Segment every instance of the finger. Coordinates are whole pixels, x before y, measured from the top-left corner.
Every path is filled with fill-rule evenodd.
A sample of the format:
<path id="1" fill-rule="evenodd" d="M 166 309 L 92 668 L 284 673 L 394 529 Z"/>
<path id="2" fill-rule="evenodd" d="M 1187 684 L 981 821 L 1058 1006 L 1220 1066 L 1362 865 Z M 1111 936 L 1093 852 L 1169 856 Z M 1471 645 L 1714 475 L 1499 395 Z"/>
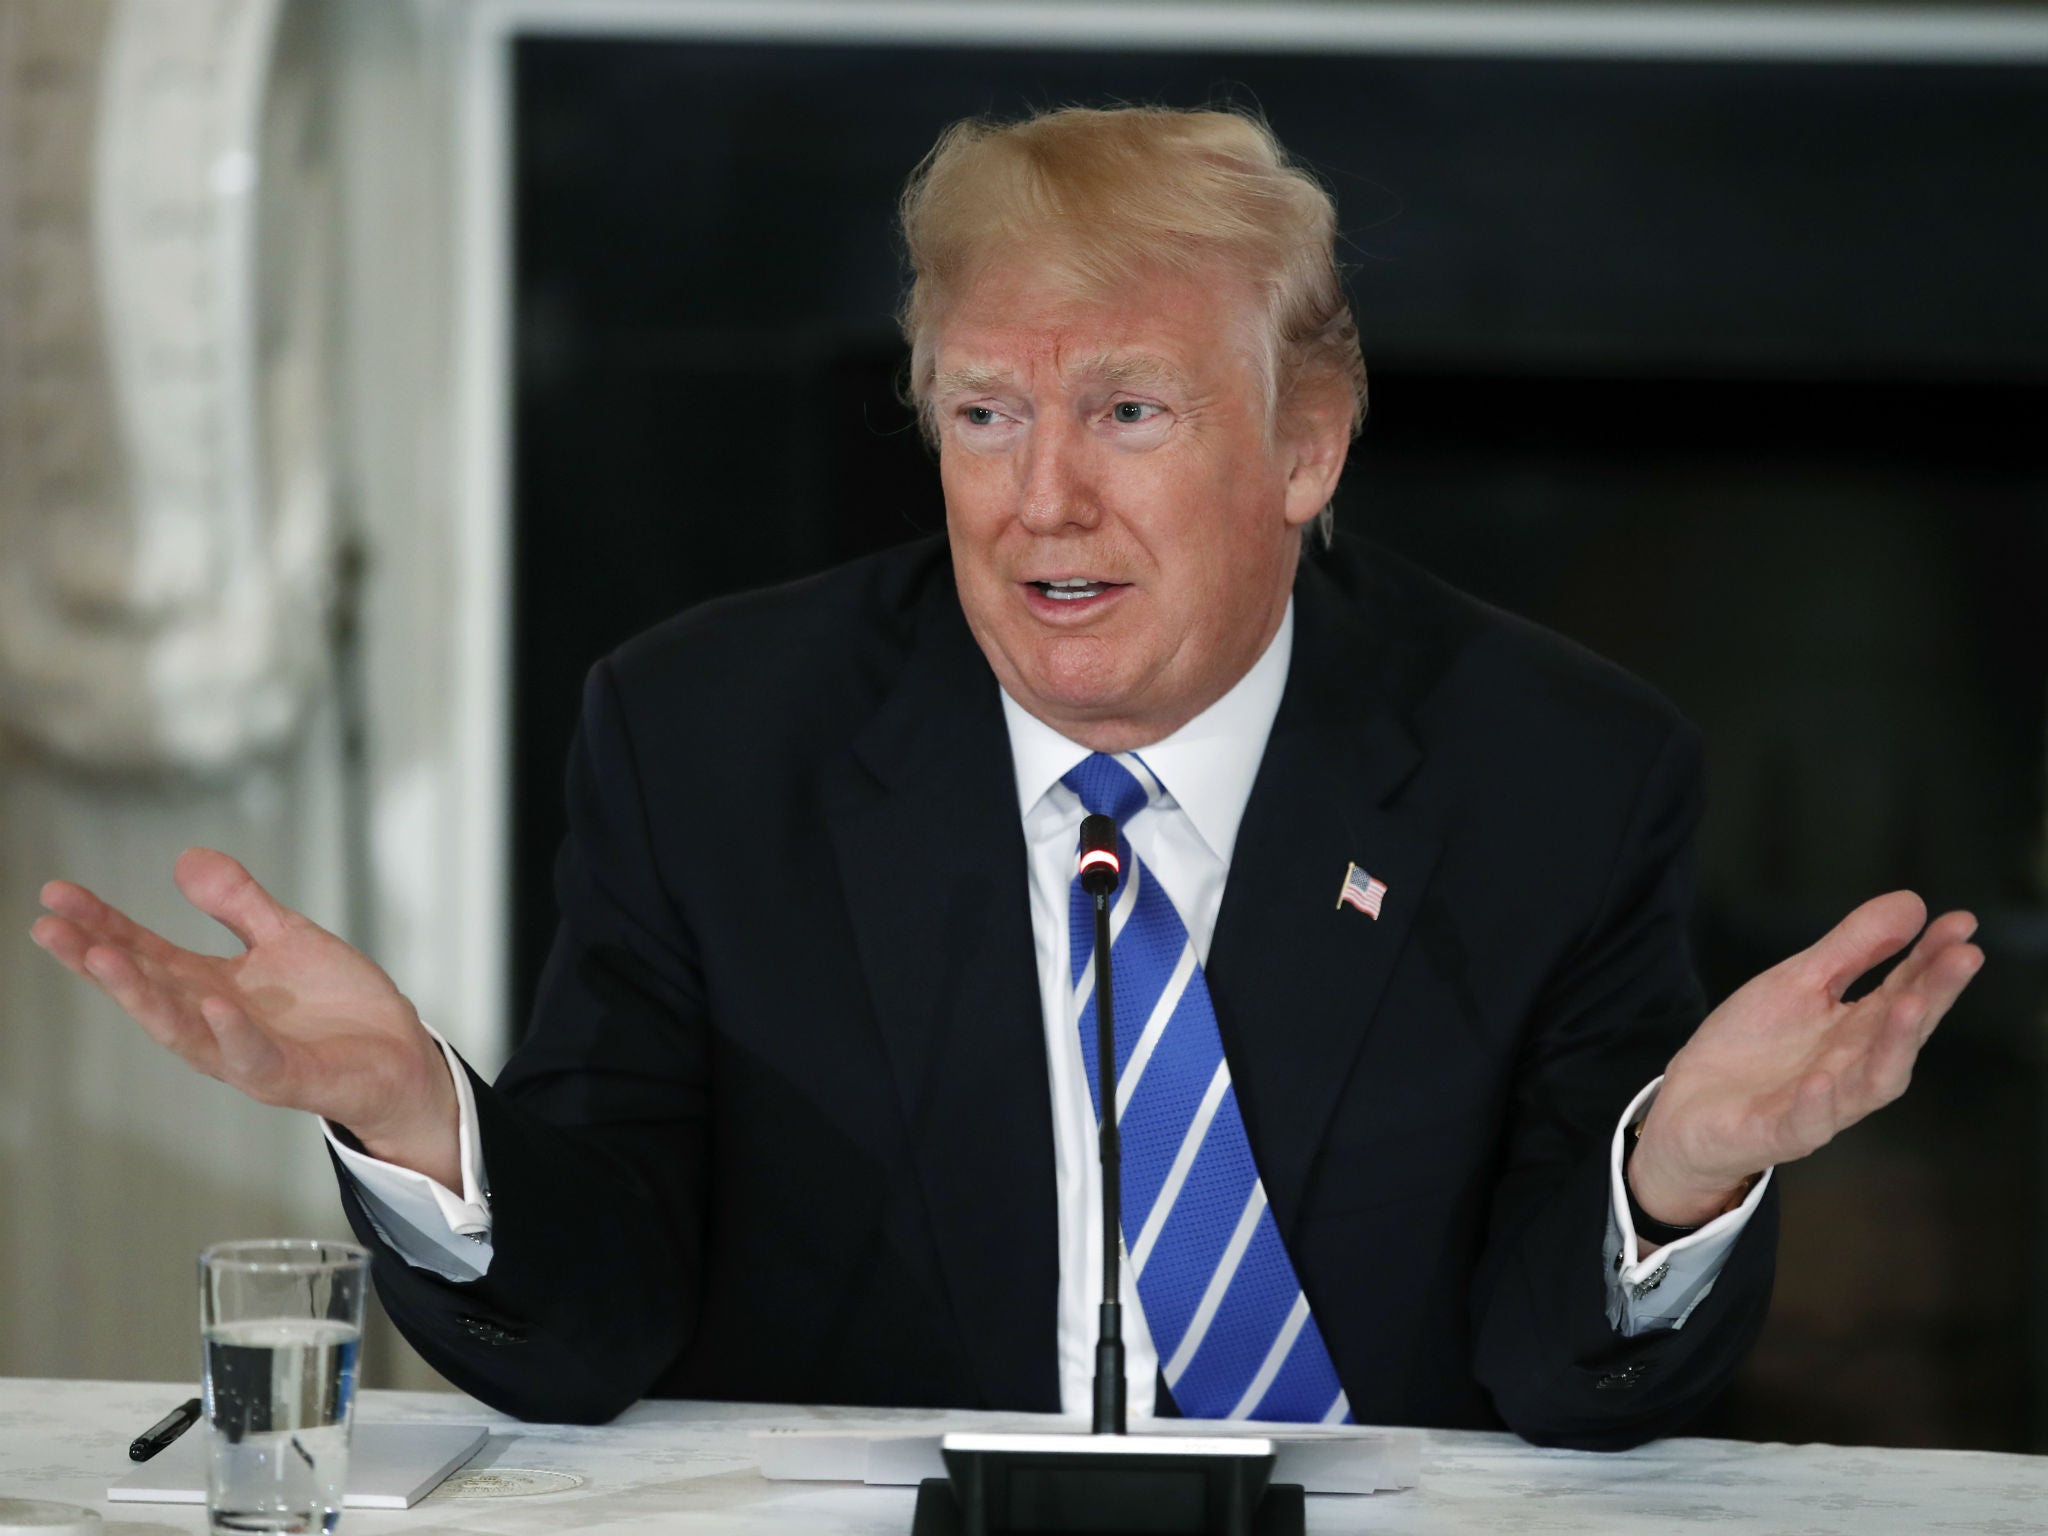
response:
<path id="1" fill-rule="evenodd" d="M 225 853 L 196 847 L 181 854 L 174 869 L 174 878 L 185 899 L 227 928 L 246 946 L 252 947 L 283 934 L 289 922 L 291 911 L 271 897 L 242 864 Z"/>
<path id="2" fill-rule="evenodd" d="M 210 996 L 201 1003 L 201 1014 L 218 1051 L 221 1078 L 242 1091 L 267 1103 L 279 1103 L 286 1095 L 287 1075 L 285 1054 L 278 1042 L 254 1023 L 241 1008 L 225 997 Z"/>
<path id="3" fill-rule="evenodd" d="M 98 945 L 128 954 L 132 961 L 139 958 L 123 946 L 109 943 L 102 937 L 87 931 L 68 919 L 47 915 L 35 921 L 30 930 L 31 939 L 73 973 L 89 981 L 97 981 L 87 970 L 86 955 Z"/>
<path id="4" fill-rule="evenodd" d="M 1927 1010 L 1924 999 L 1912 995 L 1897 1002 L 1868 1048 L 1841 1075 L 1836 1104 L 1839 1131 L 1899 1098 L 1906 1091 L 1921 1047 L 1931 1027 L 1926 1020 Z"/>
<path id="5" fill-rule="evenodd" d="M 155 959 L 164 959 L 176 951 L 176 947 L 156 933 L 131 919 L 84 887 L 68 881 L 56 880 L 47 883 L 40 892 L 40 903 L 51 913 L 70 922 L 85 934 L 89 942 L 106 942 L 116 944 Z"/>
<path id="6" fill-rule="evenodd" d="M 1908 956 L 1892 969 L 1880 990 L 1899 993 L 1916 988 L 1941 956 L 1957 945 L 1967 942 L 1975 933 L 1978 923 L 1973 915 L 1965 911 L 1956 911 L 1943 914 L 1928 925 Z"/>
<path id="7" fill-rule="evenodd" d="M 92 942 L 75 924 L 64 918 L 46 915 L 31 925 L 30 936 L 34 942 L 75 974 L 90 979 L 85 969 L 84 957 Z"/>
<path id="8" fill-rule="evenodd" d="M 1917 1021 L 1916 1048 L 1928 1038 L 1984 965 L 1984 952 L 1972 943 L 1962 942 L 1949 945 L 1931 958 L 1915 986 L 1907 995 L 1921 1005 L 1921 1015 Z"/>
<path id="9" fill-rule="evenodd" d="M 1838 1001 L 1864 972 L 1901 950 L 1926 923 L 1925 903 L 1909 890 L 1876 897 L 1856 908 L 1801 957 L 1810 972 L 1826 990 L 1831 1000 Z"/>
<path id="10" fill-rule="evenodd" d="M 83 973 L 156 1041 L 202 1071 L 213 1074 L 214 1054 L 211 1036 L 165 987 L 156 982 L 131 956 L 113 947 L 94 945 L 83 957 Z"/>
<path id="11" fill-rule="evenodd" d="M 1843 1067 L 1839 1076 L 1852 1087 L 1837 1099 L 1844 1126 L 1897 1099 L 1907 1088 L 1920 1051 L 1984 961 L 1981 949 L 1965 942 L 1947 945 L 1923 973 L 1920 986 L 1892 998 L 1875 993 L 1868 1003 L 1882 1011 L 1866 1046 Z"/>

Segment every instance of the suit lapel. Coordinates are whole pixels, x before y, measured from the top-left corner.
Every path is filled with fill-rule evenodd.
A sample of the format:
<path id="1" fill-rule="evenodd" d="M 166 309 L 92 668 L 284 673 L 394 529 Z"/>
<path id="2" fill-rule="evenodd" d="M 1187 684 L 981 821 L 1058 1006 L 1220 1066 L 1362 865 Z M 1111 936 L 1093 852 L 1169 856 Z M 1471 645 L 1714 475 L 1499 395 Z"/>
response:
<path id="1" fill-rule="evenodd" d="M 1257 1163 L 1283 1233 L 1291 1231 L 1340 1091 L 1356 1062 L 1435 865 L 1440 844 L 1430 832 L 1385 804 L 1419 762 L 1419 753 L 1398 714 L 1394 646 L 1383 612 L 1368 603 L 1362 619 L 1314 564 L 1305 564 L 1296 588 L 1296 631 L 1288 683 L 1241 826 L 1205 972 Z M 1378 920 L 1337 900 L 1352 861 L 1388 887 Z"/>
<path id="2" fill-rule="evenodd" d="M 998 688 L 969 632 L 948 582 L 928 605 L 918 642 L 890 696 L 825 785 L 827 813 L 861 960 L 902 1106 L 910 1159 L 926 1201 L 934 1244 L 966 1353 L 988 1406 L 1057 1409 L 1057 1217 L 1049 1087 L 1029 904 L 1027 863 Z"/>

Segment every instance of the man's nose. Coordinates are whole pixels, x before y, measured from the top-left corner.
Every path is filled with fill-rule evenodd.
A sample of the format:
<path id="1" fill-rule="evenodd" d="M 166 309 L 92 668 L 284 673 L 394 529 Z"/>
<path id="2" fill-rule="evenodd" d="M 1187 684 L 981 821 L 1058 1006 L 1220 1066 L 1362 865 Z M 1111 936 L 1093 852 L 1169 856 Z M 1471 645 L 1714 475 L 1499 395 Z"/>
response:
<path id="1" fill-rule="evenodd" d="M 1034 532 L 1051 533 L 1068 526 L 1091 527 L 1099 520 L 1100 512 L 1082 436 L 1075 424 L 1052 416 L 1034 423 L 1021 461 L 1019 519 Z"/>

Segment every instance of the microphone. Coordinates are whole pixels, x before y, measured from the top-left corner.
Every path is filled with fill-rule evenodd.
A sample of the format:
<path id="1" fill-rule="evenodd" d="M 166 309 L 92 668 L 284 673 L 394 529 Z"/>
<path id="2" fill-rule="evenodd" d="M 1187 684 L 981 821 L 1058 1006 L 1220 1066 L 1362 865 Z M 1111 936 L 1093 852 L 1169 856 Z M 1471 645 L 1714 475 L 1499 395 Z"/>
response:
<path id="1" fill-rule="evenodd" d="M 1126 1431 L 1126 1367 L 1120 1308 L 1120 1144 L 1117 1126 L 1110 902 L 1124 875 L 1115 821 L 1093 814 L 1082 822 L 1077 878 L 1093 909 L 1102 1203 L 1103 1286 L 1094 1383 L 1093 1431 L 952 1432 L 940 1438 L 948 1476 L 921 1481 L 910 1536 L 1066 1536 L 1085 1530 L 1108 1536 L 1218 1536 L 1302 1536 L 1305 1526 L 1302 1486 L 1272 1482 L 1277 1447 L 1269 1436 Z"/>
<path id="2" fill-rule="evenodd" d="M 1121 878 L 1121 863 L 1118 851 L 1118 833 L 1114 819 L 1101 815 L 1089 815 L 1082 821 L 1078 874 L 1084 891 L 1100 900 L 1113 893 Z"/>
<path id="3" fill-rule="evenodd" d="M 1120 1137 L 1117 1123 L 1110 901 L 1122 876 L 1115 820 L 1104 815 L 1088 815 L 1081 826 L 1078 878 L 1083 890 L 1091 896 L 1094 917 L 1095 987 L 1097 1012 L 1096 1051 L 1100 1113 L 1099 1154 L 1101 1177 L 1103 1280 L 1093 1397 L 1093 1433 L 1126 1434 L 1126 1375 L 1120 1304 Z"/>

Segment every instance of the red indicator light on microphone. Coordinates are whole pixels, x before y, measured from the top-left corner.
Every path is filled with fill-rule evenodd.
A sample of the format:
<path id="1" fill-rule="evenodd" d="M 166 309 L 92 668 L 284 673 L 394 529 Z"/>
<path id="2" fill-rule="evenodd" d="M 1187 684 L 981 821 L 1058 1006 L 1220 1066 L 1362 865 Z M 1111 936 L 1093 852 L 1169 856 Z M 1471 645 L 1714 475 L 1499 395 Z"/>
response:
<path id="1" fill-rule="evenodd" d="M 1106 895 L 1116 889 L 1121 873 L 1116 823 L 1110 817 L 1090 814 L 1082 821 L 1078 873 L 1083 890 L 1092 895 Z"/>

